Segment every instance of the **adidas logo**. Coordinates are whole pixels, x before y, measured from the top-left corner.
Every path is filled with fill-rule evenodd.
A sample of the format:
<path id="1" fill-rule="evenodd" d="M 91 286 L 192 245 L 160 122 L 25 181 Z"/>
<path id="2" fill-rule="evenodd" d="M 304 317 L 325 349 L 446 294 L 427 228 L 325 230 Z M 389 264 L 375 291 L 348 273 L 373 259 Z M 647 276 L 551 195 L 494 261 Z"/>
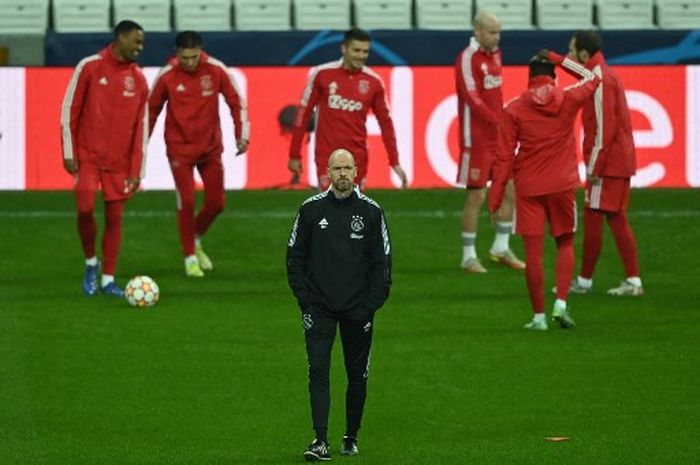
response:
<path id="1" fill-rule="evenodd" d="M 328 222 L 325 217 L 317 224 L 322 228 L 320 229 L 326 229 L 329 223 Z"/>
<path id="2" fill-rule="evenodd" d="M 98 81 L 100 85 L 105 86 L 108 84 L 107 78 L 103 76 L 102 78 Z"/>
<path id="3" fill-rule="evenodd" d="M 179 92 L 184 92 L 186 90 L 184 85 L 180 83 L 176 88 L 176 91 Z"/>

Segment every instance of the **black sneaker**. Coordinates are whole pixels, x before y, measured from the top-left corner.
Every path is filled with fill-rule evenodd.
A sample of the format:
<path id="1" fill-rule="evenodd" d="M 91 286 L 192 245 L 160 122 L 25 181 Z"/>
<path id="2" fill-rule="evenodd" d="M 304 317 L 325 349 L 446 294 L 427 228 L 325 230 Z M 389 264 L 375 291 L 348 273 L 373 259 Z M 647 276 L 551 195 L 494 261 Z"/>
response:
<path id="1" fill-rule="evenodd" d="M 357 438 L 350 436 L 343 436 L 341 444 L 340 453 L 342 455 L 357 455 L 359 451 L 357 445 Z"/>
<path id="2" fill-rule="evenodd" d="M 331 460 L 330 449 L 327 442 L 315 439 L 308 447 L 303 454 L 307 461 L 327 461 Z"/>

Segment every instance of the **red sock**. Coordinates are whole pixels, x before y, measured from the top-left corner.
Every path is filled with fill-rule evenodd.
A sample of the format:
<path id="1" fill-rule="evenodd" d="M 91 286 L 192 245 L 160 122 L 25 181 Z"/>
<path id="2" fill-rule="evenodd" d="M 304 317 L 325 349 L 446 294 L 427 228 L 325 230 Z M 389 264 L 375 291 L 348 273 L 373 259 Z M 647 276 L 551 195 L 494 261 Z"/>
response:
<path id="1" fill-rule="evenodd" d="M 77 211 L 77 227 L 85 257 L 90 258 L 96 256 L 95 248 L 97 229 L 96 223 L 94 219 L 94 211 L 95 193 L 90 191 L 81 190 L 75 192 Z"/>
<path id="2" fill-rule="evenodd" d="M 602 211 L 586 208 L 584 214 L 584 237 L 582 265 L 580 275 L 584 278 L 591 280 L 601 251 L 602 246 L 603 228 L 604 214 Z"/>
<path id="3" fill-rule="evenodd" d="M 575 256 L 573 240 L 573 233 L 569 233 L 556 238 L 557 247 L 556 266 L 556 295 L 557 299 L 566 300 L 568 295 L 569 286 L 574 270 Z"/>
<path id="4" fill-rule="evenodd" d="M 102 242 L 103 254 L 103 274 L 115 275 L 116 267 L 121 241 L 121 226 L 124 201 L 109 201 L 105 203 L 105 229 Z"/>
<path id="5" fill-rule="evenodd" d="M 203 182 L 205 193 L 204 203 L 195 220 L 195 231 L 198 236 L 202 236 L 206 233 L 213 222 L 219 214 L 223 211 L 225 199 L 223 171 L 223 166 L 220 159 L 215 159 L 204 164 L 198 165 L 198 170 Z"/>
<path id="6" fill-rule="evenodd" d="M 619 253 L 624 265 L 627 277 L 639 277 L 639 268 L 637 254 L 636 241 L 625 213 L 626 212 L 608 213 L 608 221 L 618 249 Z"/>
<path id="7" fill-rule="evenodd" d="M 544 275 L 542 258 L 543 256 L 543 249 L 544 235 L 523 235 L 524 244 L 526 267 L 525 271 L 527 284 L 531 303 L 534 313 L 544 313 Z"/>

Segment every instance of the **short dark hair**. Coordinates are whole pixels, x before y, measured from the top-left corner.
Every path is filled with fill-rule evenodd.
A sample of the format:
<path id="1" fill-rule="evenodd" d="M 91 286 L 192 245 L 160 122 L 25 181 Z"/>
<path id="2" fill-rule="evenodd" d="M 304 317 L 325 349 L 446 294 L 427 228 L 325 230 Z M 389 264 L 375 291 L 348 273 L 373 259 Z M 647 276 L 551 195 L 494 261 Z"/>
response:
<path id="1" fill-rule="evenodd" d="M 114 27 L 113 32 L 113 36 L 114 40 L 118 39 L 122 35 L 127 33 L 133 30 L 137 30 L 144 31 L 143 27 L 139 24 L 134 21 L 130 20 L 122 20 Z"/>
<path id="2" fill-rule="evenodd" d="M 530 59 L 529 64 L 529 77 L 531 78 L 542 75 L 549 76 L 555 78 L 556 76 L 554 63 L 553 63 L 546 58 L 538 55 L 535 55 Z"/>
<path id="3" fill-rule="evenodd" d="M 590 30 L 578 31 L 574 33 L 573 37 L 575 41 L 575 48 L 578 50 L 584 50 L 588 52 L 590 56 L 592 56 L 602 49 L 602 38 L 596 31 Z"/>
<path id="4" fill-rule="evenodd" d="M 175 44 L 176 48 L 180 49 L 191 48 L 202 48 L 204 43 L 200 34 L 194 31 L 190 30 L 185 30 L 177 34 L 175 40 Z"/>
<path id="5" fill-rule="evenodd" d="M 371 38 L 370 34 L 366 31 L 362 29 L 358 28 L 353 28 L 344 33 L 343 43 L 346 44 L 353 40 L 365 42 L 370 42 Z"/>

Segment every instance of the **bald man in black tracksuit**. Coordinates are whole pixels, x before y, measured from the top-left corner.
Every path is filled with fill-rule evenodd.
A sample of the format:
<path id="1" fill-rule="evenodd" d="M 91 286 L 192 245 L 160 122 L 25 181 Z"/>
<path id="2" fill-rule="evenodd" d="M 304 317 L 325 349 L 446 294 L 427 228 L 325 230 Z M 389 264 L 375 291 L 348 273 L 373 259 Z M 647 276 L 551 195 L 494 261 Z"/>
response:
<path id="1" fill-rule="evenodd" d="M 316 438 L 304 453 L 307 460 L 330 460 L 330 453 L 327 440 L 327 429 L 330 403 L 329 380 L 331 352 L 336 333 L 336 327 L 340 327 L 348 384 L 346 398 L 346 432 L 341 444 L 341 455 L 353 455 L 357 453 L 357 433 L 359 429 L 365 401 L 374 314 L 384 303 L 388 296 L 391 283 L 391 252 L 389 235 L 383 212 L 377 203 L 360 192 L 354 185 L 355 167 L 352 155 L 344 150 L 337 150 L 330 156 L 328 172 L 332 185 L 330 189 L 308 199 L 302 204 L 293 226 L 287 249 L 287 265 L 288 281 L 301 309 L 309 368 L 309 385 L 313 422 Z"/>

